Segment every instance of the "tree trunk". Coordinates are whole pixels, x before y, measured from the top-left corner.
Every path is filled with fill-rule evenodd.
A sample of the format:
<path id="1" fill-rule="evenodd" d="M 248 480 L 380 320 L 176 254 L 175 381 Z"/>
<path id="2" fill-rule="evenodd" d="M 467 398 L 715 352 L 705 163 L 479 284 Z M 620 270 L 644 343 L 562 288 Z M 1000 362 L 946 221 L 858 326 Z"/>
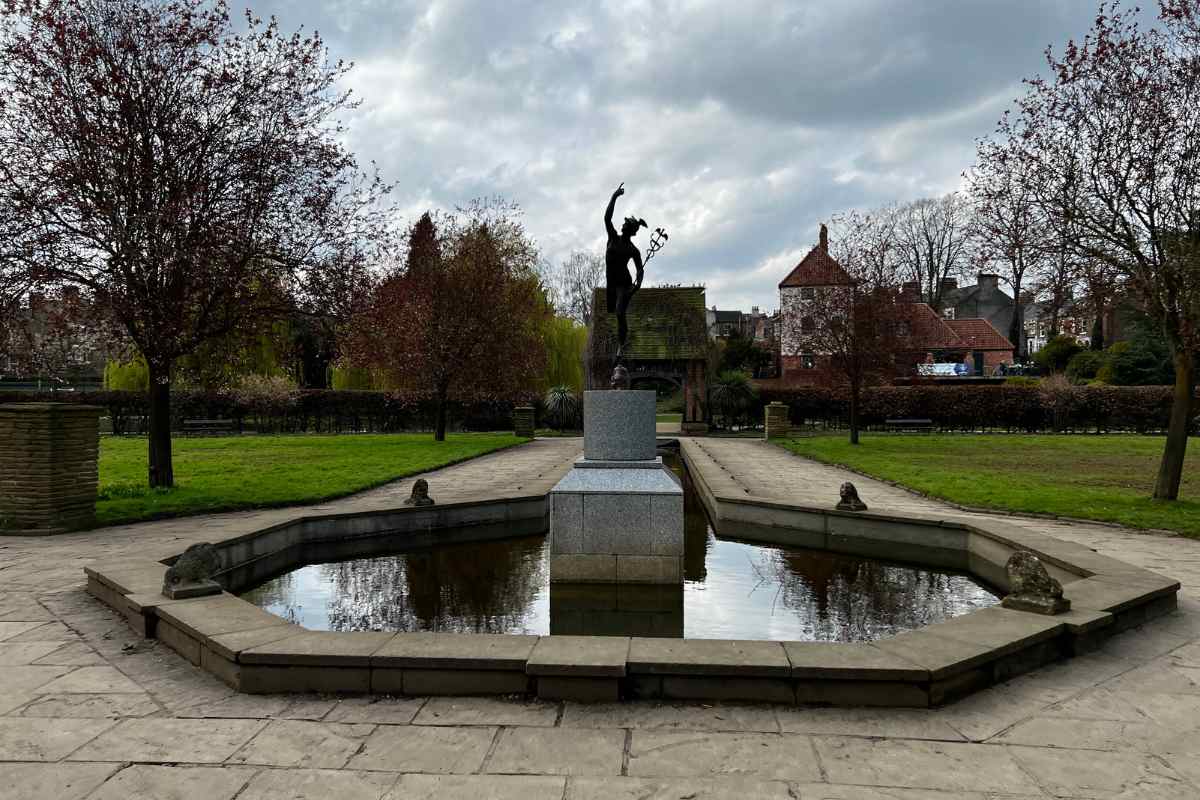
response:
<path id="1" fill-rule="evenodd" d="M 446 403 L 447 389 L 443 386 L 439 386 L 436 392 L 435 407 L 435 441 L 445 441 L 446 435 L 447 414 Z"/>
<path id="2" fill-rule="evenodd" d="M 858 384 L 852 382 L 851 386 L 850 403 L 850 444 L 855 445 L 859 445 L 859 402 L 860 388 Z"/>
<path id="3" fill-rule="evenodd" d="M 1090 349 L 1094 351 L 1102 351 L 1105 347 L 1103 328 L 1103 311 L 1098 312 L 1091 331 L 1090 342 Z"/>
<path id="4" fill-rule="evenodd" d="M 169 488 L 174 486 L 172 455 L 171 427 L 170 378 L 170 364 L 149 366 L 149 397 L 148 476 L 149 486 L 153 488 Z"/>
<path id="5" fill-rule="evenodd" d="M 1013 305 L 1013 321 L 1008 326 L 1008 341 L 1013 343 L 1013 350 L 1017 361 L 1025 361 L 1025 349 L 1021 344 L 1021 339 L 1025 339 L 1025 309 L 1021 307 L 1021 284 L 1019 280 L 1013 286 L 1013 294 L 1017 295 Z"/>
<path id="6" fill-rule="evenodd" d="M 1182 347 L 1174 347 L 1175 380 L 1171 413 L 1166 442 L 1154 491 L 1154 498 L 1160 500 L 1178 500 L 1188 438 L 1188 433 L 1196 379 L 1192 354 Z"/>

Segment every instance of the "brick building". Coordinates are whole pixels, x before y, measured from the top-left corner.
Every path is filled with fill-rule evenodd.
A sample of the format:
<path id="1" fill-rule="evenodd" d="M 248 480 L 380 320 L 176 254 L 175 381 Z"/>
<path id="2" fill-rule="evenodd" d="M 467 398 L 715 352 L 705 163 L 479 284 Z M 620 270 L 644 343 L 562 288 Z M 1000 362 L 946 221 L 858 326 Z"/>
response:
<path id="1" fill-rule="evenodd" d="M 896 355 L 896 377 L 907 377 L 931 370 L 921 364 L 962 365 L 939 370 L 964 377 L 990 376 L 998 365 L 1014 363 L 1014 346 L 987 318 L 975 317 L 942 318 L 924 301 L 914 284 L 906 284 L 895 296 L 906 329 L 903 335 L 908 342 L 905 351 Z M 829 385 L 838 381 L 827 355 L 818 351 L 807 336 L 815 324 L 805 307 L 827 293 L 852 287 L 855 282 L 829 252 L 827 228 L 822 224 L 819 241 L 779 284 L 780 298 L 779 348 L 780 382 L 786 386 Z"/>

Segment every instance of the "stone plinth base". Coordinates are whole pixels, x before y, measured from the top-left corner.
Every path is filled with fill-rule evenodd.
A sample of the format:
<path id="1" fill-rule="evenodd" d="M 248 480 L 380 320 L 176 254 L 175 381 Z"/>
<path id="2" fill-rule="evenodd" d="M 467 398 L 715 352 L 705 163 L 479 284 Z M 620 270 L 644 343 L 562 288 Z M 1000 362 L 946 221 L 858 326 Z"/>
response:
<path id="1" fill-rule="evenodd" d="M 98 424 L 101 408 L 67 403 L 16 403 L 0 405 L 0 533 L 29 535 L 56 533 L 86 527 L 93 524 L 98 481 L 97 465 L 99 441 Z"/>
<path id="2" fill-rule="evenodd" d="M 654 458 L 656 450 L 655 392 L 639 390 L 584 391 L 584 455 L 587 460 L 649 460 Z"/>
<path id="3" fill-rule="evenodd" d="M 679 584 L 683 582 L 682 560 L 684 543 L 683 494 L 681 483 L 656 455 L 654 391 L 586 391 L 584 415 L 585 455 L 551 491 L 550 525 L 551 545 L 550 579 L 552 583 L 620 583 Z"/>

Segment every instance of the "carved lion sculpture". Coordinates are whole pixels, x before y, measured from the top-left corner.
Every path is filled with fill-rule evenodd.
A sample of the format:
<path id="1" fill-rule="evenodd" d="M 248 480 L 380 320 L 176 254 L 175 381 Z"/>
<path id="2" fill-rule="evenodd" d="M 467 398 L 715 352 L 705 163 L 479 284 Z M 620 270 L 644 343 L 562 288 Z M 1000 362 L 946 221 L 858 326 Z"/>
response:
<path id="1" fill-rule="evenodd" d="M 840 488 L 840 501 L 836 507 L 838 510 L 859 511 L 867 510 L 867 506 L 860 498 L 856 488 L 852 482 L 844 482 Z"/>
<path id="2" fill-rule="evenodd" d="M 1061 583 L 1050 575 L 1043 564 L 1033 553 L 1026 551 L 1017 551 L 1011 555 L 1006 564 L 1006 570 L 1010 587 L 1010 594 L 1001 600 L 1004 607 L 1044 614 L 1056 614 L 1070 609 L 1070 602 L 1063 597 L 1063 589 Z"/>
<path id="3" fill-rule="evenodd" d="M 404 501 L 404 505 L 415 506 L 430 506 L 436 503 L 429 495 L 428 482 L 424 479 L 418 479 L 414 484 L 412 489 L 411 496 Z"/>
<path id="4" fill-rule="evenodd" d="M 164 572 L 163 594 L 174 599 L 180 599 L 220 593 L 221 585 L 212 579 L 221 567 L 221 560 L 214 546 L 209 543 L 199 543 L 189 546 L 173 565 Z"/>

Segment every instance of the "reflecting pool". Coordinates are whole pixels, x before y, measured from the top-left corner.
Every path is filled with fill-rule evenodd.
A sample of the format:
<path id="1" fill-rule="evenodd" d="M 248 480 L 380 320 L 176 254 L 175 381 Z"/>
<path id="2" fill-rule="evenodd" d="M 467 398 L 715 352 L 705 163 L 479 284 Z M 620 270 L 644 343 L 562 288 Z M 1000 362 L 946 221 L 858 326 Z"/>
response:
<path id="1" fill-rule="evenodd" d="M 682 587 L 549 584 L 549 537 L 540 535 L 460 544 L 305 566 L 280 574 L 241 596 L 273 613 L 311 629 L 343 631 L 430 631 L 487 633 L 619 635 L 802 641 L 869 641 L 957 616 L 999 602 L 996 595 L 969 575 L 842 554 L 741 541 L 713 534 L 698 499 L 686 484 L 685 582 Z"/>

